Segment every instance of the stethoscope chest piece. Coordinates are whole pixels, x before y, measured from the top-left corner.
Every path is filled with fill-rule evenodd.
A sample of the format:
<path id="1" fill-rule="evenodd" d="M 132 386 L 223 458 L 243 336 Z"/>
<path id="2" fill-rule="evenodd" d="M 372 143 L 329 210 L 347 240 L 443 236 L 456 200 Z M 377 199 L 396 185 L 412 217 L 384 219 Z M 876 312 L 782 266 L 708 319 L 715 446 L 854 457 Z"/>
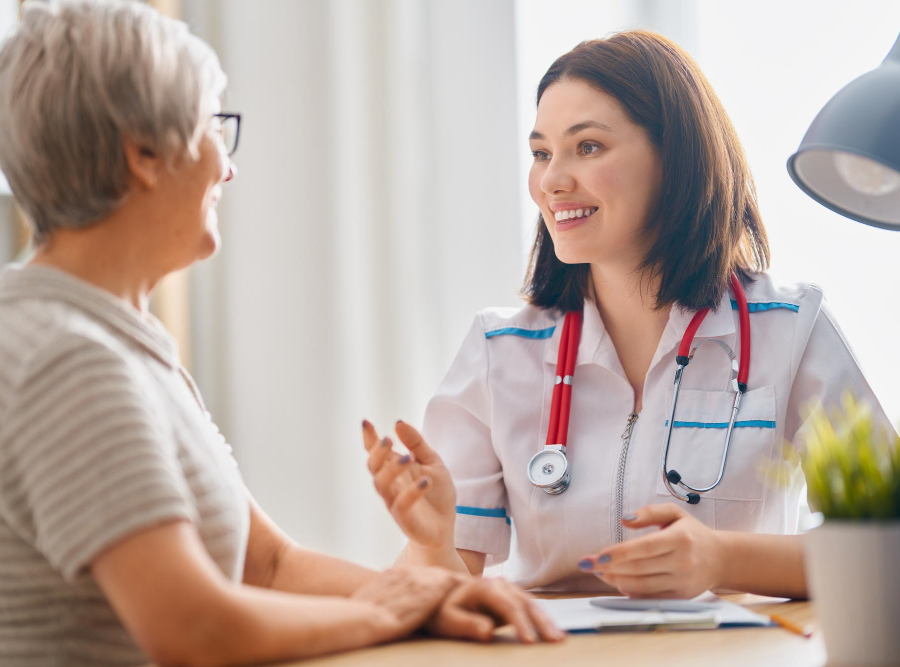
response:
<path id="1" fill-rule="evenodd" d="M 528 477 L 533 485 L 552 495 L 560 494 L 568 488 L 570 481 L 570 475 L 568 469 L 568 463 L 564 447 L 560 445 L 548 445 L 532 457 L 528 465 L 527 471 Z"/>

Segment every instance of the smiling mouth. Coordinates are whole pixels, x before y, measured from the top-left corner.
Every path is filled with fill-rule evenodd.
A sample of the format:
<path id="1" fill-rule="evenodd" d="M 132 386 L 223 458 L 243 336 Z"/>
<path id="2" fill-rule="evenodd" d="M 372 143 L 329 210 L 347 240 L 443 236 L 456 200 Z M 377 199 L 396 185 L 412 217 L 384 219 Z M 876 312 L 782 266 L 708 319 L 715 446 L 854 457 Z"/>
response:
<path id="1" fill-rule="evenodd" d="M 589 208 L 570 209 L 556 212 L 554 215 L 556 222 L 564 224 L 570 221 L 578 220 L 586 218 L 594 213 L 599 209 L 596 207 L 587 207 Z"/>

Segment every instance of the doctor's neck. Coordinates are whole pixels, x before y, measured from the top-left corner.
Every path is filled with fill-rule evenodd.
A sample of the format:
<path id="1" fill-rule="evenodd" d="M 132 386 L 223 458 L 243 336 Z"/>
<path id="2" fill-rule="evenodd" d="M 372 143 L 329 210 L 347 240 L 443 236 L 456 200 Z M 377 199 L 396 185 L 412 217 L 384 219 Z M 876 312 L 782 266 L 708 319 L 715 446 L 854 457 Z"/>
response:
<path id="1" fill-rule="evenodd" d="M 590 270 L 592 295 L 601 313 L 605 310 L 624 311 L 636 314 L 641 311 L 651 314 L 668 317 L 669 307 L 655 311 L 656 297 L 659 287 L 659 278 L 649 278 L 641 275 L 639 270 L 626 264 L 613 265 L 592 263 Z"/>
<path id="2" fill-rule="evenodd" d="M 656 280 L 642 279 L 639 272 L 623 263 L 615 266 L 591 264 L 591 282 L 594 299 L 605 328 L 612 342 L 625 374 L 634 392 L 633 413 L 640 413 L 642 405 L 643 384 L 651 362 L 668 322 L 670 307 L 654 310 L 659 285 Z"/>

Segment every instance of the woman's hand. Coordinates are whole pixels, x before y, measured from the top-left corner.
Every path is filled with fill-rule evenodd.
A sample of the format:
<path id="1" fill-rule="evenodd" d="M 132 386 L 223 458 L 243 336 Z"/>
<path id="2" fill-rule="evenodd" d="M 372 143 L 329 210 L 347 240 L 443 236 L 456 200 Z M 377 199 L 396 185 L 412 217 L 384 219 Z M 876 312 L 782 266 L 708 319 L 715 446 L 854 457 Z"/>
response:
<path id="1" fill-rule="evenodd" d="M 449 594 L 460 582 L 460 576 L 441 568 L 429 567 L 391 569 L 381 573 L 371 581 L 354 592 L 350 598 L 370 603 L 383 612 L 383 622 L 379 626 L 381 641 L 388 641 L 405 637 L 425 624 L 437 611 Z"/>
<path id="2" fill-rule="evenodd" d="M 489 641 L 497 627 L 513 625 L 520 642 L 533 643 L 539 640 L 559 641 L 566 636 L 552 623 L 528 594 L 502 579 L 486 579 L 474 580 L 441 568 L 429 567 L 389 569 L 351 595 L 352 599 L 370 603 L 384 613 L 381 625 L 381 642 L 404 637 L 422 627 L 432 635 L 450 638 Z"/>
<path id="3" fill-rule="evenodd" d="M 368 467 L 373 477 L 375 488 L 384 500 L 391 514 L 412 543 L 427 550 L 454 550 L 453 542 L 455 519 L 456 492 L 449 472 L 436 452 L 430 448 L 416 429 L 400 420 L 395 426 L 396 434 L 411 453 L 402 457 L 393 450 L 390 438 L 380 439 L 373 425 L 366 420 L 363 424 L 364 444 L 369 453 Z"/>
<path id="4" fill-rule="evenodd" d="M 566 637 L 544 613 L 528 593 L 500 578 L 493 578 L 476 580 L 461 578 L 461 583 L 451 591 L 438 610 L 425 627 L 426 631 L 433 635 L 450 638 L 489 641 L 495 629 L 505 625 L 512 625 L 519 640 L 524 643 L 533 643 L 537 641 L 560 641 Z"/>
<path id="5" fill-rule="evenodd" d="M 592 572 L 602 580 L 630 597 L 677 598 L 691 598 L 719 585 L 724 567 L 723 547 L 717 533 L 673 503 L 644 507 L 622 521 L 624 526 L 634 529 L 657 525 L 661 528 L 658 532 L 633 539 L 608 548 L 581 561 L 578 568 L 583 571 Z"/>

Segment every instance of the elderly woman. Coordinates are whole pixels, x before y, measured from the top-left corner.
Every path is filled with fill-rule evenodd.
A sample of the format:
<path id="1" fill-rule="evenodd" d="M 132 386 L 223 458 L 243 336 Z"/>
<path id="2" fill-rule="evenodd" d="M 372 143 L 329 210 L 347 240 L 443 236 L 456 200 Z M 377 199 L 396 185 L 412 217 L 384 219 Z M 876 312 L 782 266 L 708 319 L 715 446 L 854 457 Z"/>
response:
<path id="1" fill-rule="evenodd" d="M 220 243 L 215 209 L 225 183 L 236 175 L 229 155 L 236 146 L 237 116 L 219 111 L 225 78 L 211 49 L 177 23 L 138 3 L 65 2 L 57 6 L 26 4 L 20 26 L 0 50 L 0 164 L 33 229 L 37 254 L 27 266 L 7 268 L 0 276 L 0 660 L 4 664 L 136 664 L 148 661 L 183 664 L 246 664 L 346 650 L 399 638 L 421 628 L 443 636 L 486 639 L 497 624 L 513 623 L 522 641 L 561 637 L 524 594 L 503 581 L 473 582 L 439 569 L 415 568 L 379 573 L 298 547 L 279 531 L 249 496 L 228 447 L 212 421 L 167 332 L 147 310 L 149 294 L 162 277 L 213 254 Z"/>

